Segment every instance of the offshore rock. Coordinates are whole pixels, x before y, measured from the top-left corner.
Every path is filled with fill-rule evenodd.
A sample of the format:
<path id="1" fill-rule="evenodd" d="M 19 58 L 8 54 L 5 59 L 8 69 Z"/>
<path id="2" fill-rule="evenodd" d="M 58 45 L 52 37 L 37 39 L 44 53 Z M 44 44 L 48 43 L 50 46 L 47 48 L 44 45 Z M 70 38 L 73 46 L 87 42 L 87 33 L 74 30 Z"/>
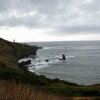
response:
<path id="1" fill-rule="evenodd" d="M 58 60 L 66 60 L 65 54 L 63 54 L 61 59 Z"/>
<path id="2" fill-rule="evenodd" d="M 45 62 L 49 62 L 48 58 L 46 61 L 45 59 Z"/>

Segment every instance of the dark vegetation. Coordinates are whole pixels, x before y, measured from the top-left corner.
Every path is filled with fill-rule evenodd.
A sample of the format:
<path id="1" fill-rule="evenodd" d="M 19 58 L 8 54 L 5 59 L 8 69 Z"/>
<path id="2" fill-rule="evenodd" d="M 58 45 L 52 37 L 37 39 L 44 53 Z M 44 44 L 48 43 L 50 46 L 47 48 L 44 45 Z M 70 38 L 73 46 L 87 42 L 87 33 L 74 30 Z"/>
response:
<path id="1" fill-rule="evenodd" d="M 18 63 L 18 59 L 25 57 L 29 55 L 36 55 L 36 52 L 38 48 L 37 46 L 29 46 L 25 44 L 13 43 L 6 41 L 2 39 L 0 39 L 0 80 L 4 80 L 13 81 L 17 84 L 27 84 L 27 86 L 38 90 L 39 91 L 44 91 L 50 94 L 62 96 L 94 96 L 100 96 L 100 84 L 88 86 L 83 86 L 61 80 L 57 79 L 49 79 L 42 75 L 36 75 L 35 73 L 27 72 L 29 71 L 24 71 L 19 67 L 18 66 L 17 61 Z M 40 99 L 35 99 L 38 100 Z M 52 100 L 54 99 L 49 99 Z M 46 100 L 45 98 L 44 100 Z"/>

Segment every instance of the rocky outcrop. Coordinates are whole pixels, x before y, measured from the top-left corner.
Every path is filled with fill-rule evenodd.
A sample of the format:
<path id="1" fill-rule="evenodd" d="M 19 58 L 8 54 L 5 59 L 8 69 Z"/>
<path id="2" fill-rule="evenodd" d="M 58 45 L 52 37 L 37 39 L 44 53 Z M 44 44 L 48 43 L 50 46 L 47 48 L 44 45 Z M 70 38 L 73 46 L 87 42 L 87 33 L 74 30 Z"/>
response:
<path id="1" fill-rule="evenodd" d="M 19 67 L 24 66 L 31 64 L 31 60 L 26 60 L 28 61 L 23 61 L 19 63 L 18 61 L 18 66 L 21 66 Z"/>
<path id="2" fill-rule="evenodd" d="M 65 54 L 63 54 L 61 59 L 58 60 L 66 60 Z"/>
<path id="3" fill-rule="evenodd" d="M 45 59 L 45 62 L 49 62 L 48 58 L 46 61 Z"/>
<path id="4" fill-rule="evenodd" d="M 66 60 L 65 54 L 63 54 L 62 57 L 63 60 Z"/>
<path id="5" fill-rule="evenodd" d="M 6 40 L 0 38 L 0 67 L 5 67 L 6 65 L 6 67 L 14 69 L 19 70 L 18 64 L 18 60 L 24 57 L 28 57 L 30 55 L 36 55 L 36 50 L 37 52 L 38 48 L 37 46 L 30 46 L 26 44 L 11 42 L 10 42 Z"/>

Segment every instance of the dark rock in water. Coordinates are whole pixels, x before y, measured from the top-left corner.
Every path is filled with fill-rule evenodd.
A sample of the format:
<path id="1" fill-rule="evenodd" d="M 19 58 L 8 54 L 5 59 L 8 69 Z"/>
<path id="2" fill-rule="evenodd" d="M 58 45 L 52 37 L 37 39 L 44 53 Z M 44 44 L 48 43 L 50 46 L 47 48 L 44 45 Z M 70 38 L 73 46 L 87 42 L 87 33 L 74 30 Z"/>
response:
<path id="1" fill-rule="evenodd" d="M 62 57 L 63 60 L 66 60 L 65 54 L 63 54 Z"/>
<path id="2" fill-rule="evenodd" d="M 49 62 L 48 58 L 46 61 L 45 59 L 45 62 Z"/>
<path id="3" fill-rule="evenodd" d="M 18 63 L 18 66 L 22 67 L 26 67 L 24 66 L 31 64 L 31 60 L 26 60 L 28 61 L 23 61 L 20 63 Z"/>
<path id="4" fill-rule="evenodd" d="M 63 54 L 61 59 L 58 60 L 66 60 L 65 54 Z"/>

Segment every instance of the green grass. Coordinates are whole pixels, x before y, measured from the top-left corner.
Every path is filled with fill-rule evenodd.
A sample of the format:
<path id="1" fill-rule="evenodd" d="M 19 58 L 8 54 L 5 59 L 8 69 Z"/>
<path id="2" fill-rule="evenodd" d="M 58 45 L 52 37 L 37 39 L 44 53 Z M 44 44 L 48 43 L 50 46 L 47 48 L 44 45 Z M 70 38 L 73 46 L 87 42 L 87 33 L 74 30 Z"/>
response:
<path id="1" fill-rule="evenodd" d="M 0 79 L 13 80 L 19 83 L 25 83 L 31 85 L 44 86 L 50 85 L 49 84 L 49 83 L 46 78 L 45 78 L 41 76 L 35 75 L 36 74 L 26 72 L 26 73 L 21 71 L 17 71 L 12 69 L 6 68 L 0 68 Z"/>

